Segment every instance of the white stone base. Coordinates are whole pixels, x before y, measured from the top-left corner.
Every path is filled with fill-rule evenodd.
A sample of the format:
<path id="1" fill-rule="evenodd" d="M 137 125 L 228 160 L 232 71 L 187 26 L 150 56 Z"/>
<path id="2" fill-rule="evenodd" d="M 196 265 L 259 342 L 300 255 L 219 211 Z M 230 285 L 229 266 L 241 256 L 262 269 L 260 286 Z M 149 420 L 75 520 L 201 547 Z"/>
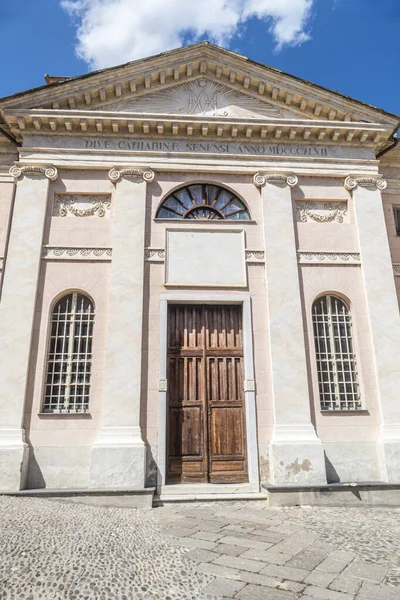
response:
<path id="1" fill-rule="evenodd" d="M 13 492 L 24 489 L 26 479 L 29 454 L 29 448 L 27 444 L 22 444 L 22 443 L 17 446 L 0 446 L 0 491 Z"/>
<path id="2" fill-rule="evenodd" d="M 101 428 L 97 443 L 93 448 L 89 484 L 89 488 L 111 488 L 128 487 L 144 488 L 146 477 L 146 450 L 139 427 L 128 427 L 124 428 Z"/>
<path id="3" fill-rule="evenodd" d="M 275 425 L 273 435 L 269 447 L 269 457 L 270 483 L 274 485 L 297 484 L 301 483 L 314 484 L 327 484 L 324 453 L 322 445 L 312 425 L 295 425 L 283 426 Z"/>
<path id="4" fill-rule="evenodd" d="M 390 483 L 400 483 L 400 424 L 394 424 L 388 425 L 382 424 L 377 442 L 377 450 L 381 480 Z"/>

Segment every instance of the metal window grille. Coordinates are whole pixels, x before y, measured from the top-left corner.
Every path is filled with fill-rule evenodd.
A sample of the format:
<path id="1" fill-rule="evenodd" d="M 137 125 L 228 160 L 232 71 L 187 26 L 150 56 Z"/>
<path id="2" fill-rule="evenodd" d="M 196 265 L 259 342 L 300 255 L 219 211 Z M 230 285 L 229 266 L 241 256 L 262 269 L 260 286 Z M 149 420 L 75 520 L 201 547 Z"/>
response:
<path id="1" fill-rule="evenodd" d="M 337 297 L 327 295 L 316 300 L 313 305 L 313 325 L 316 353 L 321 410 L 325 411 L 338 410 L 358 410 L 362 408 L 360 397 L 360 391 L 357 372 L 356 360 L 353 349 L 351 314 L 345 303 Z"/>
<path id="2" fill-rule="evenodd" d="M 396 233 L 399 237 L 400 235 L 400 207 L 393 207 L 394 219 L 395 219 Z"/>
<path id="3" fill-rule="evenodd" d="M 94 307 L 89 298 L 82 294 L 73 293 L 65 296 L 56 303 L 52 313 L 51 328 L 44 399 L 43 412 L 62 413 L 82 413 L 87 412 L 89 405 L 89 399 L 92 361 L 92 345 L 94 318 Z"/>

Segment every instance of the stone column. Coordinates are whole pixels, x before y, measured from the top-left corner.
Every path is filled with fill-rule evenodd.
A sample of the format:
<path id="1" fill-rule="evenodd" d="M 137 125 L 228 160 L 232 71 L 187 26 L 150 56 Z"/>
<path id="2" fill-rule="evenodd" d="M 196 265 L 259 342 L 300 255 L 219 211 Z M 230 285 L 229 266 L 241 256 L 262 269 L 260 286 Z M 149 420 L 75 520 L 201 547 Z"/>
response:
<path id="1" fill-rule="evenodd" d="M 354 209 L 357 228 L 366 301 L 374 352 L 376 379 L 381 417 L 381 426 L 377 442 L 381 476 L 384 481 L 400 483 L 400 320 L 398 300 L 395 286 L 392 263 L 384 214 L 381 192 L 387 186 L 386 182 L 378 177 L 349 177 L 345 180 L 345 188 L 353 192 Z"/>
<path id="2" fill-rule="evenodd" d="M 291 191 L 298 181 L 295 175 L 271 174 L 264 175 L 256 174 L 253 182 L 262 189 L 263 215 L 269 330 L 274 421 L 273 434 L 270 443 L 270 481 L 275 485 L 280 485 L 303 482 L 313 484 L 326 483 L 325 464 L 322 445 L 311 422 L 310 405 L 303 318 L 302 313 Z"/>
<path id="3" fill-rule="evenodd" d="M 140 430 L 140 408 L 142 347 L 145 219 L 147 182 L 154 180 L 154 173 L 150 170 L 130 169 L 110 169 L 109 178 L 116 185 L 113 197 L 114 219 L 113 248 L 109 300 L 108 330 L 106 354 L 105 390 L 98 439 L 93 449 L 90 477 L 90 486 L 99 488 L 112 487 L 144 487 L 146 466 L 145 447 Z"/>
<path id="4" fill-rule="evenodd" d="M 52 166 L 13 166 L 9 171 L 17 183 L 11 230 L 7 252 L 0 310 L 0 490 L 15 491 L 24 488 L 28 459 L 28 448 L 23 427 L 23 418 L 35 308 L 48 195 L 49 181 L 57 180 L 57 170 Z"/>

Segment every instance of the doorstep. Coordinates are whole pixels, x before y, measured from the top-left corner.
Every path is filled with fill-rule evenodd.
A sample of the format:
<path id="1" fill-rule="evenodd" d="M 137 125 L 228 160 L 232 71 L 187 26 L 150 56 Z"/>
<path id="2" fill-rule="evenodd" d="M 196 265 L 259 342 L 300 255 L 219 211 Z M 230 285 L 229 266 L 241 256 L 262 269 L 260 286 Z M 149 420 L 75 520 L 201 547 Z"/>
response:
<path id="1" fill-rule="evenodd" d="M 220 484 L 204 483 L 194 484 L 189 483 L 185 484 L 166 485 L 158 488 L 157 493 L 154 497 L 154 504 L 170 503 L 175 502 L 223 501 L 256 500 L 267 500 L 267 494 L 264 490 L 260 492 L 259 487 L 248 483 L 234 484 Z"/>

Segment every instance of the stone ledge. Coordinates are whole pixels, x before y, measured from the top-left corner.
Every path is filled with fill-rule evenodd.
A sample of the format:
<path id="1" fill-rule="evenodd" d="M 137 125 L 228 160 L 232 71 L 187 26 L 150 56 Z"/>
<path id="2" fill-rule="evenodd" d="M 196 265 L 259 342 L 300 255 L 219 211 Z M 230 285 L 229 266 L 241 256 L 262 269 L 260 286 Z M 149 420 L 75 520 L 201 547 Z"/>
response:
<path id="1" fill-rule="evenodd" d="M 303 505 L 318 506 L 358 506 L 362 505 L 377 506 L 400 506 L 400 484 L 387 483 L 383 482 L 356 482 L 352 483 L 339 483 L 320 485 L 303 485 L 289 484 L 286 486 L 274 486 L 266 483 L 262 484 L 262 488 L 266 490 L 268 497 L 268 502 L 270 506 L 299 506 Z"/>
<path id="2" fill-rule="evenodd" d="M 4 492 L 0 491 L 0 495 L 19 497 L 31 497 L 56 500 L 67 502 L 72 502 L 89 505 L 127 507 L 132 508 L 152 508 L 154 492 L 156 488 L 123 488 L 101 489 L 67 488 L 69 489 L 29 489 L 12 492 Z"/>

